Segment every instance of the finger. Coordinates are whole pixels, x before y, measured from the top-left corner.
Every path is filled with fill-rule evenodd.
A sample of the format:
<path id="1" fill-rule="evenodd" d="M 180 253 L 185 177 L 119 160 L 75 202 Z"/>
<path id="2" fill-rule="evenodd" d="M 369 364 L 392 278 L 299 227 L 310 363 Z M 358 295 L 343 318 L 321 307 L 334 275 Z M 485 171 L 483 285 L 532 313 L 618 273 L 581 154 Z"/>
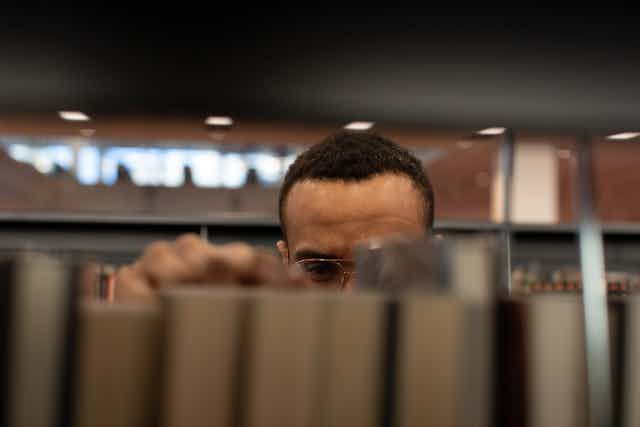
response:
<path id="1" fill-rule="evenodd" d="M 198 235 L 189 233 L 179 237 L 174 244 L 174 251 L 182 260 L 190 271 L 193 278 L 194 283 L 201 283 L 209 279 L 209 266 L 212 255 L 213 249 L 212 245 L 202 240 Z"/>
<path id="2" fill-rule="evenodd" d="M 193 273 L 188 266 L 174 250 L 173 246 L 167 242 L 157 242 L 150 245 L 145 251 L 139 262 L 134 265 L 134 269 L 144 276 L 151 287 L 158 288 L 181 283 L 189 282 L 194 279 Z"/>
<path id="3" fill-rule="evenodd" d="M 117 270 L 115 277 L 115 281 L 113 294 L 116 301 L 149 301 L 153 299 L 153 292 L 149 284 L 142 275 L 131 266 L 125 266 Z"/>
<path id="4" fill-rule="evenodd" d="M 268 249 L 259 247 L 254 247 L 240 243 L 235 243 L 224 246 L 225 254 L 232 257 L 232 262 L 237 276 L 237 280 L 242 284 L 252 286 L 265 286 L 273 288 L 299 289 L 313 287 L 313 282 L 298 269 L 292 268 L 289 264 L 283 263 L 281 258 Z"/>
<path id="5" fill-rule="evenodd" d="M 286 272 L 284 266 L 272 252 L 243 243 L 231 243 L 220 247 L 220 252 L 227 261 L 230 266 L 235 279 L 239 284 L 249 286 L 258 286 L 273 283 L 282 282 L 286 277 Z"/>
<path id="6" fill-rule="evenodd" d="M 205 272 L 202 278 L 202 282 L 212 285 L 244 284 L 253 267 L 253 259 L 252 248 L 246 244 L 236 243 L 221 245 L 204 244 L 198 248 L 198 259 L 193 262 L 204 262 L 205 266 L 204 268 Z M 191 247 L 197 247 L 197 243 L 193 242 Z"/>
<path id="7" fill-rule="evenodd" d="M 208 243 L 204 241 L 195 235 L 185 235 L 176 241 L 176 251 L 194 272 L 197 277 L 197 283 L 202 283 L 212 285 L 226 285 L 238 283 L 238 273 L 239 265 L 243 264 L 245 257 L 228 246 L 220 246 Z"/>

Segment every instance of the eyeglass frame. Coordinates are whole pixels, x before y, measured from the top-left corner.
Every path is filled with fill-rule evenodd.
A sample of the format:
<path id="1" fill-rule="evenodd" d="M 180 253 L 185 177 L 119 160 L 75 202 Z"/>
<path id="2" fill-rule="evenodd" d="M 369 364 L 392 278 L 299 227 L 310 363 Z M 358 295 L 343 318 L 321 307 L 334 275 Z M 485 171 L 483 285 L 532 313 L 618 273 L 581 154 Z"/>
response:
<path id="1" fill-rule="evenodd" d="M 338 265 L 342 271 L 342 278 L 340 282 L 340 289 L 344 289 L 346 284 L 355 273 L 354 268 L 355 264 L 355 260 L 351 259 L 331 258 L 304 258 L 294 262 L 294 265 L 301 265 L 307 262 L 329 262 Z M 343 263 L 347 263 L 351 264 L 351 268 L 347 269 Z"/>

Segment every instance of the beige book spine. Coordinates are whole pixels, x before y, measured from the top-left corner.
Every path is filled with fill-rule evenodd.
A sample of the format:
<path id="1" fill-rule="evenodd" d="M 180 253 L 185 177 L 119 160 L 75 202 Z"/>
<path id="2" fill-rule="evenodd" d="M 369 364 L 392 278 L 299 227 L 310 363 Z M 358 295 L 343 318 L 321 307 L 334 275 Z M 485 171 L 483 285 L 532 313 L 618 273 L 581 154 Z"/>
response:
<path id="1" fill-rule="evenodd" d="M 322 309 L 320 301 L 315 295 L 289 294 L 273 292 L 262 294 L 252 301 L 250 331 L 249 335 L 246 398 L 244 408 L 244 427 L 303 427 L 312 426 L 316 383 L 315 369 L 317 365 L 318 347 L 317 331 Z"/>
<path id="2" fill-rule="evenodd" d="M 530 401 L 529 410 L 529 426 L 534 427 L 583 427 L 587 425 L 586 372 L 584 326 L 582 307 L 578 298 L 568 297 L 550 296 L 531 299 L 528 308 L 529 361 L 528 392 Z"/>
<path id="3" fill-rule="evenodd" d="M 484 238 L 462 238 L 451 240 L 451 272 L 450 283 L 457 296 L 465 303 L 465 319 L 462 328 L 464 348 L 473 350 L 463 352 L 459 387 L 461 391 L 459 413 L 463 414 L 458 425 L 462 427 L 488 427 L 492 424 L 491 420 L 493 403 L 491 390 L 493 390 L 495 309 L 492 297 L 496 288 L 496 278 L 494 269 L 495 255 L 491 242 Z"/>
<path id="4" fill-rule="evenodd" d="M 452 427 L 458 424 L 458 408 L 460 397 L 458 386 L 460 381 L 457 377 L 460 373 L 460 354 L 462 338 L 461 333 L 464 318 L 463 307 L 458 299 L 450 296 L 409 294 L 402 299 L 400 304 L 395 406 L 396 410 L 395 427 Z"/>
<path id="5" fill-rule="evenodd" d="M 10 355 L 8 423 L 11 427 L 36 427 L 55 426 L 59 413 L 60 392 L 69 310 L 68 304 L 70 288 L 68 271 L 58 262 L 44 255 L 36 254 L 25 254 L 18 257 L 15 263 L 15 274 L 13 288 L 12 315 L 10 337 Z"/>
<path id="6" fill-rule="evenodd" d="M 233 427 L 234 401 L 238 364 L 241 356 L 238 351 L 243 311 L 246 300 L 242 293 L 229 290 L 181 289 L 163 294 L 163 305 L 165 309 L 165 335 L 163 417 L 162 425 L 169 427 L 189 426 L 194 427 Z"/>
<path id="7" fill-rule="evenodd" d="M 320 393 L 316 400 L 317 407 L 316 414 L 316 427 L 364 427 L 377 425 L 380 416 L 384 326 L 384 298 L 378 295 L 362 293 L 357 295 L 340 295 L 326 300 L 324 304 L 325 308 L 321 326 L 319 385 Z"/>
<path id="8" fill-rule="evenodd" d="M 622 425 L 625 427 L 640 427 L 640 363 L 638 363 L 638 358 L 640 354 L 640 300 L 636 298 L 628 300 L 627 311 L 627 316 L 625 328 L 625 346 L 624 365 L 625 369 L 623 382 L 624 386 L 623 390 L 623 420 Z"/>
<path id="9" fill-rule="evenodd" d="M 158 390 L 160 385 L 160 360 L 161 318 L 159 306 L 143 306 L 118 304 L 110 305 L 99 303 L 85 303 L 80 306 L 77 342 L 77 362 L 76 371 L 74 423 L 75 427 L 140 427 L 156 425 L 157 415 Z"/>

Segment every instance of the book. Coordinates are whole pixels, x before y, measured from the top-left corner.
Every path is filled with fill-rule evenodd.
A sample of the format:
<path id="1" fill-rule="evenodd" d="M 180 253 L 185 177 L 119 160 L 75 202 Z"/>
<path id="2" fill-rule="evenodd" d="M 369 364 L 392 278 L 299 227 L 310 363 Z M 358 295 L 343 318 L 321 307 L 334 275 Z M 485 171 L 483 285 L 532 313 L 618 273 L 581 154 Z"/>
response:
<path id="1" fill-rule="evenodd" d="M 502 298 L 497 302 L 496 334 L 496 376 L 493 392 L 495 403 L 493 407 L 495 425 L 505 427 L 526 427 L 528 420 L 529 401 L 527 392 L 528 366 L 529 353 L 527 327 L 527 305 L 528 299 L 520 297 Z"/>
<path id="2" fill-rule="evenodd" d="M 102 302 L 84 301 L 78 307 L 78 323 L 76 341 L 76 362 L 74 376 L 74 392 L 73 423 L 74 427 L 126 426 L 157 426 L 159 393 L 161 385 L 161 337 L 162 327 L 160 306 L 153 304 L 107 304 Z"/>
<path id="3" fill-rule="evenodd" d="M 299 427 L 312 426 L 314 422 L 313 414 L 315 402 L 318 377 L 316 373 L 320 352 L 318 334 L 322 311 L 321 296 L 313 292 L 288 292 L 264 291 L 255 293 L 250 303 L 248 337 L 246 352 L 246 382 L 243 388 L 245 392 L 243 398 L 240 425 L 247 427 L 271 427 L 294 426 Z"/>
<path id="4" fill-rule="evenodd" d="M 494 301 L 499 282 L 496 265 L 497 260 L 495 242 L 485 236 L 477 237 L 452 237 L 441 243 L 444 247 L 441 251 L 443 259 L 436 262 L 444 263 L 444 273 L 440 280 L 447 284 L 452 293 L 461 300 L 464 308 L 463 322 L 461 329 L 463 350 L 461 354 L 460 394 L 460 413 L 465 415 L 459 419 L 458 426 L 487 427 L 493 425 L 492 419 L 494 402 L 492 393 L 486 391 L 494 389 L 496 336 L 495 331 L 496 305 Z"/>
<path id="5" fill-rule="evenodd" d="M 528 366 L 527 365 L 528 426 L 533 427 L 551 426 L 564 427 L 584 426 L 588 424 L 587 378 L 586 371 L 586 358 L 583 309 L 579 299 L 571 296 L 538 296 L 530 299 L 527 304 L 527 332 Z"/>
<path id="6" fill-rule="evenodd" d="M 72 339 L 70 331 L 74 293 L 71 270 L 63 263 L 43 253 L 21 252 L 13 258 L 4 260 L 0 268 L 2 331 L 0 335 L 2 359 L 2 410 L 0 414 L 2 425 L 13 427 L 35 427 L 56 426 L 65 421 L 69 345 Z"/>
<path id="7" fill-rule="evenodd" d="M 396 363 L 394 427 L 431 426 L 459 426 L 465 414 L 460 411 L 463 402 L 462 391 L 464 386 L 462 352 L 472 350 L 464 347 L 463 337 L 464 317 L 464 307 L 461 301 L 452 295 L 417 294 L 409 293 L 398 300 L 398 337 Z"/>
<path id="8" fill-rule="evenodd" d="M 316 427 L 337 427 L 370 426 L 376 425 L 382 416 L 383 385 L 386 342 L 386 308 L 385 299 L 381 294 L 363 292 L 359 294 L 348 294 L 328 295 L 318 302 L 322 307 L 320 326 L 319 358 L 317 370 L 318 380 L 313 414 Z"/>
<path id="9" fill-rule="evenodd" d="M 625 364 L 626 342 L 625 333 L 627 325 L 628 309 L 627 298 L 619 296 L 611 296 L 608 301 L 609 338 L 611 373 L 611 385 L 613 425 L 618 426 L 622 426 L 622 417 L 624 409 L 624 387 L 625 381 L 628 377 L 625 374 Z"/>
<path id="10" fill-rule="evenodd" d="M 207 288 L 199 286 L 173 289 L 162 293 L 162 303 L 165 317 L 164 324 L 164 342 L 162 414 L 162 425 L 167 427 L 180 426 L 203 426 L 230 427 L 235 425 L 241 368 L 241 362 L 246 355 L 242 353 L 243 337 L 246 327 L 247 293 L 236 289 Z"/>
<path id="11" fill-rule="evenodd" d="M 622 384 L 623 395 L 622 400 L 622 421 L 621 425 L 624 427 L 635 427 L 640 426 L 640 390 L 640 365 L 637 360 L 640 353 L 640 300 L 637 296 L 627 299 L 625 306 L 625 319 L 623 331 L 624 343 L 623 349 L 624 353 L 622 357 L 624 370 L 624 380 Z"/>

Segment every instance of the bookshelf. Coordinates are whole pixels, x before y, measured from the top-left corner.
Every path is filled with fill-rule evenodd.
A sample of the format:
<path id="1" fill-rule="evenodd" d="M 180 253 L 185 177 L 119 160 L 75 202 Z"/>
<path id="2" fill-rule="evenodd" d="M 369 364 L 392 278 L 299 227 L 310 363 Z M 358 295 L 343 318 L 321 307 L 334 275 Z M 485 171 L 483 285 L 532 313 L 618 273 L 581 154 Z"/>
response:
<path id="1" fill-rule="evenodd" d="M 205 233 L 214 242 L 222 243 L 238 240 L 270 247 L 280 236 L 279 220 L 272 216 L 222 214 L 214 216 L 185 218 L 152 216 L 108 216 L 69 214 L 0 214 L 0 251 L 11 251 L 23 246 L 25 241 L 33 247 L 51 248 L 79 253 L 83 251 L 104 255 L 109 260 L 127 260 L 133 257 L 149 243 L 159 239 L 172 239 L 183 233 Z M 512 224 L 509 230 L 513 246 L 513 265 L 537 260 L 544 265 L 554 266 L 578 263 L 577 224 Z M 605 224 L 602 228 L 607 266 L 617 269 L 631 269 L 640 262 L 640 226 L 629 224 Z M 502 228 L 501 224 L 477 221 L 440 221 L 435 224 L 436 234 L 498 233 Z"/>
<path id="2" fill-rule="evenodd" d="M 607 327 L 606 294 L 598 289 L 600 280 L 604 276 L 605 258 L 607 266 L 621 266 L 637 264 L 635 258 L 640 251 L 640 226 L 621 224 L 600 225 L 593 216 L 591 164 L 591 143 L 584 137 L 578 145 L 579 157 L 579 192 L 580 210 L 579 223 L 553 225 L 441 221 L 436 224 L 436 232 L 444 234 L 471 233 L 498 233 L 503 239 L 504 280 L 501 286 L 511 289 L 511 270 L 513 265 L 537 258 L 547 263 L 571 263 L 579 267 L 583 278 L 583 300 L 585 324 L 591 418 L 593 425 L 610 425 L 611 411 L 610 378 L 605 367 L 609 365 L 609 346 L 605 332 Z M 171 240 L 183 233 L 196 233 L 216 243 L 221 243 L 238 240 L 269 247 L 279 238 L 280 232 L 277 218 L 270 216 L 231 214 L 223 213 L 201 217 L 99 216 L 73 214 L 7 213 L 0 216 L 0 251 L 10 252 L 24 246 L 51 249 L 77 256 L 98 258 L 114 263 L 123 263 L 134 259 L 146 245 L 157 240 Z M 501 162 L 505 200 L 504 218 L 509 218 L 510 194 L 510 181 L 512 176 L 514 135 L 509 131 L 505 133 Z"/>

